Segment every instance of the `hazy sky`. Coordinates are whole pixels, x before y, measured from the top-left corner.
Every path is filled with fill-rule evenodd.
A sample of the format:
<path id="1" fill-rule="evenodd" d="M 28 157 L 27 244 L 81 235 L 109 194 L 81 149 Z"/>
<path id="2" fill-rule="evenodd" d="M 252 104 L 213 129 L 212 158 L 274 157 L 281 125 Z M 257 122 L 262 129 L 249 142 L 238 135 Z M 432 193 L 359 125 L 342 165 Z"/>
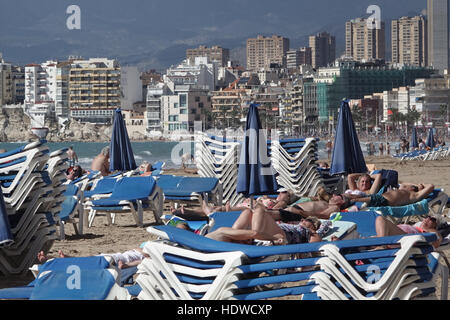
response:
<path id="1" fill-rule="evenodd" d="M 38 61 L 43 59 L 64 57 L 69 54 L 92 55 L 103 55 L 123 59 L 131 63 L 145 60 L 146 64 L 166 64 L 182 56 L 187 47 L 216 44 L 233 49 L 245 46 L 245 39 L 260 34 L 268 35 L 277 34 L 290 38 L 293 47 L 304 45 L 308 35 L 325 30 L 335 34 L 338 44 L 338 49 L 343 47 L 345 21 L 358 17 L 367 17 L 366 8 L 372 4 L 380 6 L 383 19 L 389 28 L 391 19 L 419 13 L 426 7 L 426 0 L 292 0 L 135 0 L 2 0 L 0 15 L 0 50 L 7 60 L 21 62 L 32 60 Z M 67 30 L 66 21 L 70 16 L 65 11 L 70 4 L 77 4 L 81 10 L 81 30 Z"/>

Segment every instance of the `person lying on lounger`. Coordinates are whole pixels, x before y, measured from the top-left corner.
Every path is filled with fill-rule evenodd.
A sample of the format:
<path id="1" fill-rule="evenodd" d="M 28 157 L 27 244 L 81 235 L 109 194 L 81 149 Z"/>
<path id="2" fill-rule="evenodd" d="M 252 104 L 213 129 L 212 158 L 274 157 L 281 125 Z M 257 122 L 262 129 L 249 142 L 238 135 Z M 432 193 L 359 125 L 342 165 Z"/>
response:
<path id="1" fill-rule="evenodd" d="M 432 233 L 436 233 L 438 239 L 434 242 L 432 244 L 434 248 L 438 248 L 443 239 L 438 231 L 438 223 L 436 218 L 431 216 L 426 217 L 423 221 L 415 225 L 401 224 L 397 225 L 393 223 L 384 217 L 380 215 L 375 222 L 377 237 L 381 237 L 399 235 L 409 234 Z"/>
<path id="2" fill-rule="evenodd" d="M 197 208 L 186 208 L 182 206 L 180 209 L 172 209 L 171 213 L 187 220 L 209 220 L 208 217 L 211 214 L 215 212 L 219 212 L 242 211 L 246 209 L 250 208 L 250 203 L 249 199 L 242 202 L 242 203 L 232 207 L 228 201 L 225 206 L 217 206 L 213 207 L 208 205 L 205 201 L 202 202 L 202 206 Z M 254 207 L 259 206 L 263 206 L 266 208 L 274 209 L 285 208 L 291 203 L 297 200 L 297 198 L 293 192 L 289 190 L 279 193 L 276 199 L 271 198 L 264 196 L 257 199 L 254 203 Z"/>
<path id="3" fill-rule="evenodd" d="M 119 269 L 124 269 L 136 266 L 141 263 L 143 259 L 144 259 L 150 256 L 141 249 L 145 246 L 146 242 L 144 242 L 137 248 L 120 253 L 108 254 L 101 254 L 98 256 L 104 256 L 111 257 L 114 261 L 115 265 L 117 265 Z M 40 251 L 37 256 L 38 260 L 41 264 L 46 262 L 46 261 L 55 257 L 48 256 L 42 251 Z M 58 250 L 58 258 L 67 258 L 71 256 L 64 254 L 62 250 Z"/>
<path id="4" fill-rule="evenodd" d="M 367 203 L 368 208 L 369 207 L 396 206 L 402 206 L 412 204 L 422 200 L 426 198 L 434 189 L 434 185 L 430 184 L 421 184 L 417 185 L 408 183 L 404 183 L 396 190 L 391 190 L 382 194 L 373 194 L 367 197 L 351 197 L 351 203 L 362 202 Z"/>
<path id="5" fill-rule="evenodd" d="M 222 227 L 212 232 L 205 235 L 205 237 L 219 241 L 250 244 L 255 240 L 271 241 L 275 245 L 297 244 L 301 243 L 318 242 L 322 241 L 321 235 L 325 228 L 320 229 L 321 223 L 317 218 L 311 217 L 303 219 L 297 219 L 297 223 L 293 224 L 289 223 L 277 223 L 270 213 L 261 206 L 253 210 L 249 209 L 244 210 L 231 228 L 227 227 Z"/>
<path id="6" fill-rule="evenodd" d="M 295 217 L 299 215 L 304 218 L 311 217 L 316 217 L 320 219 L 329 219 L 331 214 L 345 209 L 349 207 L 350 203 L 350 199 L 342 195 L 332 195 L 329 201 L 319 200 L 300 203 L 289 207 L 285 209 L 273 210 L 266 210 L 277 220 L 286 221 L 292 221 Z"/>
<path id="7" fill-rule="evenodd" d="M 381 173 L 371 175 L 364 173 L 355 173 L 353 174 L 349 174 L 348 179 L 348 183 L 349 189 L 345 193 L 364 197 L 378 192 L 381 186 L 382 181 L 382 177 Z"/>

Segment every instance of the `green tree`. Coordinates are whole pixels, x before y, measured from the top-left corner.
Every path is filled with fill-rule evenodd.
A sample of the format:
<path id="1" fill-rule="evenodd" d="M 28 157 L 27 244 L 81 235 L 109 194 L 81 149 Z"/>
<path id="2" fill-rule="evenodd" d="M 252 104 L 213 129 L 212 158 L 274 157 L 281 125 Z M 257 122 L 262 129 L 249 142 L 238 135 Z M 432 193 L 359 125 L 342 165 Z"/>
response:
<path id="1" fill-rule="evenodd" d="M 420 118 L 421 120 L 421 113 L 414 109 L 408 109 L 408 111 L 406 115 L 405 116 L 405 120 L 409 128 L 413 127 L 417 121 L 418 122 Z"/>
<path id="2" fill-rule="evenodd" d="M 446 120 L 445 121 L 445 122 L 449 122 L 449 110 L 448 110 L 449 108 L 447 104 L 443 104 L 441 105 L 440 106 L 440 112 L 439 112 L 441 117 Z"/>
<path id="3" fill-rule="evenodd" d="M 363 115 L 362 111 L 359 107 L 358 105 L 353 105 L 351 109 L 352 117 L 355 124 L 358 128 L 362 129 L 363 127 L 364 118 Z"/>

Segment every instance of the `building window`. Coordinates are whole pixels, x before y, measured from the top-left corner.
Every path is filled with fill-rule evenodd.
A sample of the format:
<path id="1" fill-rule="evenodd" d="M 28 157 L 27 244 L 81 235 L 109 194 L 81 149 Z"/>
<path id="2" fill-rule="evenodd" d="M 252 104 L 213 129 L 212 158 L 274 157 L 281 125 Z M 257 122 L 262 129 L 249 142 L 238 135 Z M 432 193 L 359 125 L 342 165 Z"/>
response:
<path id="1" fill-rule="evenodd" d="M 185 94 L 181 94 L 183 95 L 180 95 L 180 106 L 181 108 L 186 107 L 187 107 L 187 96 Z"/>

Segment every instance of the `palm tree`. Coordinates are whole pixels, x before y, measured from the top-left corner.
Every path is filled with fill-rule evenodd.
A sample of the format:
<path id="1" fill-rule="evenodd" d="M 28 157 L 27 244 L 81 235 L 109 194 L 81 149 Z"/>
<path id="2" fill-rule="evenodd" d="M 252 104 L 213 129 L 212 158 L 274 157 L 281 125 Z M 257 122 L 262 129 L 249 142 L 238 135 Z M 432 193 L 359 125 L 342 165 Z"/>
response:
<path id="1" fill-rule="evenodd" d="M 239 116 L 239 111 L 237 110 L 237 106 L 234 106 L 230 114 L 231 118 L 231 127 L 233 127 L 233 129 L 236 125 L 236 120 L 240 120 L 236 118 L 240 117 Z"/>
<path id="2" fill-rule="evenodd" d="M 441 118 L 443 118 L 447 120 L 444 122 L 449 122 L 449 108 L 447 104 L 441 104 L 440 107 L 440 114 Z"/>
<path id="3" fill-rule="evenodd" d="M 416 122 L 418 122 L 421 117 L 421 113 L 414 109 L 408 109 L 408 111 L 406 115 L 405 116 L 405 120 L 407 124 L 408 128 L 410 128 L 414 126 Z"/>

